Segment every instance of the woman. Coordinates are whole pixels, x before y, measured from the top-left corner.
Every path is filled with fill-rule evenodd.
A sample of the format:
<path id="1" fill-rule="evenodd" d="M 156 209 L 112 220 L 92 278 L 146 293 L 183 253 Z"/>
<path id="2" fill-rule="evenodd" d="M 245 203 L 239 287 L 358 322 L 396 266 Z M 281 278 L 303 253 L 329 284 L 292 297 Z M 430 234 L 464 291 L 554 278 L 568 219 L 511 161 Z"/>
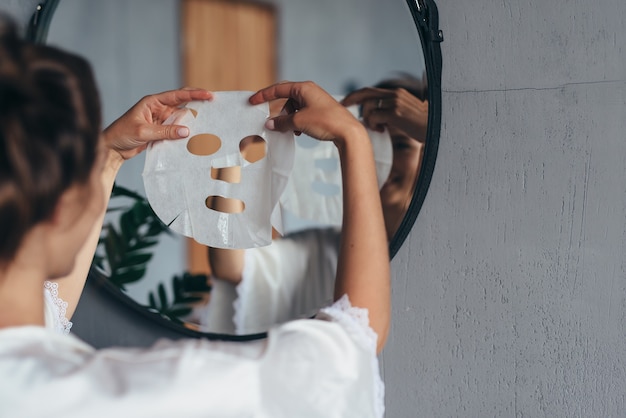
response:
<path id="1" fill-rule="evenodd" d="M 287 114 L 268 120 L 266 128 L 281 131 L 297 130 L 338 145 L 343 169 L 345 206 L 351 217 L 344 222 L 335 305 L 321 311 L 317 320 L 294 321 L 271 330 L 267 340 L 244 343 L 213 342 L 201 340 L 161 341 L 148 350 L 116 349 L 96 350 L 70 335 L 62 335 L 45 328 L 43 287 L 46 280 L 76 280 L 93 250 L 112 179 L 123 160 L 139 153 L 150 139 L 185 136 L 184 127 L 163 128 L 156 125 L 185 100 L 210 99 L 210 92 L 192 90 L 169 92 L 142 100 L 100 137 L 100 118 L 95 83 L 86 61 L 52 48 L 21 43 L 7 24 L 0 25 L 0 284 L 0 415 L 33 417 L 190 416 L 247 417 L 379 417 L 383 415 L 382 390 L 375 355 L 384 345 L 389 323 L 389 268 L 371 147 L 363 127 L 340 105 L 313 83 L 280 83 L 257 92 L 249 99 L 252 105 L 276 99 L 288 99 Z"/>

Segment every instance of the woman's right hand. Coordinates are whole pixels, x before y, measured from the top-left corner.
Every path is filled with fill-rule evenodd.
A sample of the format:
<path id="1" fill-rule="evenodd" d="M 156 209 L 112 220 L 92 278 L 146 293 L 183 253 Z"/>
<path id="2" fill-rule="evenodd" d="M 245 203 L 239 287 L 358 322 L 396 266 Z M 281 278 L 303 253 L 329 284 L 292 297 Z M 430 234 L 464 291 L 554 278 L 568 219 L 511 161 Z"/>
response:
<path id="1" fill-rule="evenodd" d="M 183 88 L 145 96 L 124 114 L 103 131 L 105 144 L 120 164 L 125 160 L 130 159 L 144 150 L 149 142 L 168 139 L 180 139 L 185 137 L 189 134 L 188 127 L 177 125 L 163 125 L 164 121 L 186 103 L 195 100 L 211 100 L 213 96 L 211 92 L 203 89 L 191 88 Z"/>
<path id="2" fill-rule="evenodd" d="M 268 120 L 265 125 L 267 129 L 283 132 L 292 131 L 299 133 L 304 133 L 320 140 L 333 141 L 339 148 L 347 137 L 364 129 L 360 122 L 343 106 L 330 95 L 314 83 L 307 80 L 307 82 L 281 82 L 260 90 L 250 97 L 250 103 L 254 105 L 279 99 L 288 99 L 281 114 Z"/>

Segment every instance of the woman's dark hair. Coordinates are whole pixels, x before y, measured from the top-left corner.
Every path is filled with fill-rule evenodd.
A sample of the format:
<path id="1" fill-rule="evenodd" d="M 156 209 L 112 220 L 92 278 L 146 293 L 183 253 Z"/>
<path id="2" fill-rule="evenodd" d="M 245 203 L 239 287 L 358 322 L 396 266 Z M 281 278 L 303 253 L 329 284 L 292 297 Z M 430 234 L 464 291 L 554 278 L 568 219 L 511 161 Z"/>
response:
<path id="1" fill-rule="evenodd" d="M 394 90 L 402 88 L 406 90 L 421 101 L 427 100 L 428 96 L 427 97 L 428 87 L 425 73 L 421 79 L 407 73 L 401 73 L 396 77 L 380 81 L 373 87 L 385 89 Z"/>
<path id="2" fill-rule="evenodd" d="M 10 261 L 15 255 L 25 234 L 35 225 L 51 217 L 61 195 L 72 185 L 87 183 L 96 159 L 101 125 L 101 117 L 99 97 L 90 65 L 84 59 L 52 47 L 32 44 L 18 38 L 14 22 L 0 15 L 0 265 Z"/>

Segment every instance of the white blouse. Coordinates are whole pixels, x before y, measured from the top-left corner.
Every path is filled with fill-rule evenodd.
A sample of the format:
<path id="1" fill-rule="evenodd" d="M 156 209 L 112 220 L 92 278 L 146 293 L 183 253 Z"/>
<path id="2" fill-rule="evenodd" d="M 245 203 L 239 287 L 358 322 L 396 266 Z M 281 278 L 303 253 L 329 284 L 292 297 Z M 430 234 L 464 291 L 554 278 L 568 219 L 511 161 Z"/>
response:
<path id="1" fill-rule="evenodd" d="M 242 334 L 251 334 L 263 332 L 273 326 L 290 320 L 313 316 L 319 309 L 332 303 L 334 291 L 340 236 L 340 231 L 335 228 L 318 228 L 301 231 L 273 241 L 269 246 L 245 250 L 242 281 L 236 287 L 223 280 L 214 280 L 210 303 L 196 311 L 197 321 L 206 329 L 215 332 Z"/>
<path id="2" fill-rule="evenodd" d="M 368 325 L 367 310 L 351 307 L 346 295 L 341 300 L 319 312 L 317 318 L 292 321 L 270 329 L 267 339 L 242 343 L 188 339 L 176 341 L 161 340 L 149 349 L 132 349 L 114 348 L 97 350 L 71 335 L 64 335 L 43 327 L 31 326 L 7 328 L 0 331 L 0 416 L 41 417 L 107 417 L 261 417 L 265 418 L 354 417 L 383 417 L 383 388 L 375 352 L 376 335 Z"/>
<path id="3" fill-rule="evenodd" d="M 61 299 L 58 295 L 58 283 L 49 281 L 44 281 L 44 311 L 46 327 L 62 334 L 69 334 L 71 328 L 73 324 L 67 319 L 66 314 L 68 303 Z"/>

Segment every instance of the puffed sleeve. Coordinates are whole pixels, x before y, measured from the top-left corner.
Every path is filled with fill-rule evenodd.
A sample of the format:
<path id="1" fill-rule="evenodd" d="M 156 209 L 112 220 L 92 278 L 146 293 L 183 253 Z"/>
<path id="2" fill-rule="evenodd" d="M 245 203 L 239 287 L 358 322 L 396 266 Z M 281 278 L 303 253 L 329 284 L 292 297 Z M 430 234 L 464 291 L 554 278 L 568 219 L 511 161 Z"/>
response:
<path id="1" fill-rule="evenodd" d="M 267 339 L 243 343 L 200 340 L 161 341 L 147 349 L 115 348 L 96 350 L 70 335 L 61 335 L 42 327 L 26 326 L 0 330 L 0 376 L 8 377 L 0 380 L 0 415 L 36 418 L 62 417 L 67 418 L 80 417 L 101 418 L 124 417 L 169 418 L 175 416 L 193 417 L 316 418 L 380 418 L 383 414 L 383 389 L 372 339 L 373 331 L 359 322 L 358 317 L 334 306 L 320 313 L 320 318 L 294 321 L 272 328 Z"/>
<path id="2" fill-rule="evenodd" d="M 44 281 L 44 314 L 46 327 L 62 334 L 69 334 L 71 328 L 73 324 L 67 319 L 66 314 L 68 303 L 61 299 L 58 295 L 58 283 L 49 281 Z"/>
<path id="3" fill-rule="evenodd" d="M 267 349 L 260 372 L 263 407 L 268 416 L 300 416 L 347 417 L 382 417 L 384 412 L 384 387 L 380 377 L 376 349 L 376 333 L 368 326 L 367 310 L 351 307 L 346 295 L 329 308 L 322 310 L 315 320 L 298 320 L 280 326 L 270 331 Z"/>

